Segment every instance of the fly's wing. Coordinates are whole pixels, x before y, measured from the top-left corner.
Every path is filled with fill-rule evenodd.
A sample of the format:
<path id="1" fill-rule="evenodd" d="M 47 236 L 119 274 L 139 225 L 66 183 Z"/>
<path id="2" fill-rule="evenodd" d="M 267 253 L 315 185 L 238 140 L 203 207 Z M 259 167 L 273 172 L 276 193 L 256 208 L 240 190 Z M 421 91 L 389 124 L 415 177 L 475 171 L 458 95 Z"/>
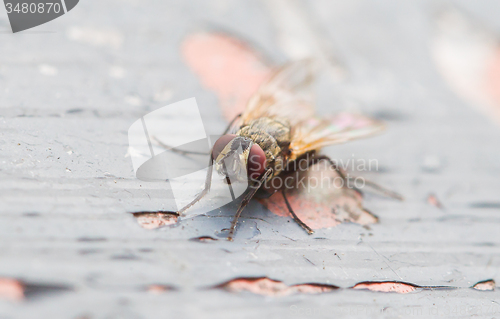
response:
<path id="1" fill-rule="evenodd" d="M 286 194 L 289 204 L 298 217 L 306 224 L 313 229 L 320 229 L 334 227 L 341 223 L 348 222 L 357 223 L 361 225 L 366 225 L 377 223 L 378 218 L 363 207 L 363 202 L 362 195 L 349 184 L 329 165 L 328 161 L 323 160 L 305 170 L 299 170 L 284 178 L 281 184 L 286 184 L 287 188 Z M 260 200 L 260 202 L 268 208 L 274 214 L 285 217 L 291 217 L 285 200 L 281 191 L 278 191 L 269 198 Z M 279 183 L 271 181 L 270 185 L 280 185 Z M 279 176 L 277 178 L 283 178 Z"/>
<path id="2" fill-rule="evenodd" d="M 292 126 L 301 122 L 314 116 L 314 109 L 312 99 L 311 85 L 314 79 L 314 64 L 313 60 L 302 60 L 296 62 L 290 63 L 276 70 L 269 80 L 263 83 L 258 90 L 250 99 L 245 110 L 242 115 L 240 124 L 245 124 L 254 119 L 264 117 L 286 119 Z"/>
<path id="3" fill-rule="evenodd" d="M 321 118 L 314 117 L 314 107 L 311 88 L 314 78 L 315 64 L 313 60 L 307 59 L 288 64 L 278 69 L 269 80 L 265 82 L 251 98 L 238 124 L 240 126 L 260 117 L 264 117 L 285 119 L 291 124 L 292 130 L 291 146 L 292 152 L 291 158 L 292 160 L 309 151 L 316 150 L 322 147 L 372 135 L 382 130 L 385 126 L 377 121 L 361 115 L 355 114 L 343 113 L 327 118 Z"/>
<path id="4" fill-rule="evenodd" d="M 378 121 L 359 114 L 347 113 L 340 113 L 340 114 L 322 119 L 314 117 L 303 121 L 292 127 L 292 135 L 290 148 L 292 152 L 290 160 L 293 160 L 303 154 L 330 145 L 343 143 L 352 140 L 367 137 L 376 134 L 384 129 L 384 124 Z"/>

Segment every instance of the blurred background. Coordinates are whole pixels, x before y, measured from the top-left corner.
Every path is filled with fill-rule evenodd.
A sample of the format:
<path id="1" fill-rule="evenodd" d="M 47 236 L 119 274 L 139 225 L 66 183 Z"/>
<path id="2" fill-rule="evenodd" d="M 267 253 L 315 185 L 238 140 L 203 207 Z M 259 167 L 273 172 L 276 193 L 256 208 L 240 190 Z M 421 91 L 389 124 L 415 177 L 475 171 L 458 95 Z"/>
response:
<path id="1" fill-rule="evenodd" d="M 376 317 L 401 314 L 454 317 L 452 310 L 464 305 L 464 314 L 499 314 L 498 292 L 469 289 L 478 282 L 490 280 L 488 290 L 499 281 L 500 257 L 499 247 L 500 135 L 500 3 L 492 0 L 470 1 L 313 1 L 283 0 L 260 1 L 226 0 L 200 1 L 84 1 L 55 21 L 12 35 L 4 6 L 0 10 L 0 318 L 34 317 L 97 318 L 201 317 L 258 316 L 288 317 L 310 312 L 320 317 L 333 313 L 346 318 L 353 310 Z M 364 205 L 379 218 L 379 223 L 366 227 L 350 222 L 307 235 L 286 217 L 276 216 L 257 202 L 250 204 L 234 243 L 228 243 L 217 236 L 230 222 L 234 208 L 230 205 L 205 216 L 179 221 L 161 214 L 143 215 L 136 213 L 172 210 L 172 199 L 167 185 L 137 181 L 127 149 L 127 129 L 139 117 L 168 104 L 196 96 L 208 134 L 219 134 L 226 124 L 224 106 L 230 104 L 218 85 L 214 88 L 192 63 L 203 58 L 203 51 L 186 52 L 187 40 L 198 33 L 223 34 L 242 42 L 269 67 L 309 56 L 324 63 L 317 82 L 317 108 L 320 115 L 354 110 L 384 121 L 389 126 L 383 136 L 328 148 L 323 152 L 335 158 L 378 159 L 379 171 L 366 173 L 366 177 L 403 194 L 407 200 L 398 202 L 367 194 Z M 321 294 L 294 293 L 280 298 L 269 292 L 307 283 L 329 284 L 341 289 Z M 220 289 L 219 285 L 238 278 L 269 277 L 283 286 L 254 286 Z M 406 282 L 410 290 L 378 288 L 349 289 L 363 282 Z M 429 291 L 428 286 L 458 288 Z"/>

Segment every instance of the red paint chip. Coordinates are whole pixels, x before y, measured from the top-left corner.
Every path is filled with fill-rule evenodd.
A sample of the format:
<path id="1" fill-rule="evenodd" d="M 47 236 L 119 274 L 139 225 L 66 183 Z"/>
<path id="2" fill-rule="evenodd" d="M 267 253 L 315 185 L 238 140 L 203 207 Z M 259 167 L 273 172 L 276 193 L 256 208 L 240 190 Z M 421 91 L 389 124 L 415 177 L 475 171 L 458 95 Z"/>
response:
<path id="1" fill-rule="evenodd" d="M 330 183 L 326 183 L 318 182 L 316 186 L 306 185 L 300 187 L 294 188 L 287 192 L 287 198 L 294 211 L 300 219 L 313 229 L 320 229 L 333 227 L 345 222 L 350 222 L 357 223 L 361 225 L 367 225 L 379 222 L 378 218 L 362 207 L 362 196 L 356 190 L 340 185 L 336 182 Z M 340 181 L 340 176 L 334 170 L 324 169 L 324 162 L 316 164 L 308 170 L 299 173 L 297 180 Z M 279 216 L 287 217 L 291 217 L 281 191 L 268 198 L 261 201 L 270 211 Z"/>
<path id="2" fill-rule="evenodd" d="M 495 281 L 491 279 L 492 280 L 487 280 L 476 283 L 472 288 L 477 290 L 486 291 L 493 291 L 495 288 Z"/>
<path id="3" fill-rule="evenodd" d="M 431 205 L 436 207 L 440 209 L 443 209 L 443 206 L 435 194 L 429 194 L 427 200 L 427 202 Z"/>
<path id="4" fill-rule="evenodd" d="M 354 289 L 364 289 L 376 292 L 394 292 L 398 293 L 403 294 L 409 293 L 415 291 L 418 287 L 411 284 L 406 283 L 394 282 L 362 282 L 364 283 L 359 283 L 352 287 Z"/>
<path id="5" fill-rule="evenodd" d="M 19 281 L 14 279 L 8 278 L 0 278 L 0 299 L 5 299 L 13 301 L 19 301 L 23 299 L 24 299 L 24 285 Z"/>
<path id="6" fill-rule="evenodd" d="M 149 285 L 146 289 L 149 293 L 154 294 L 160 294 L 164 293 L 168 291 L 175 290 L 171 287 L 166 285 L 156 284 L 151 284 L 153 285 Z"/>
<path id="7" fill-rule="evenodd" d="M 190 241 L 206 243 L 209 242 L 217 241 L 218 239 L 208 236 L 201 236 L 199 237 L 191 238 Z"/>
<path id="8" fill-rule="evenodd" d="M 178 216 L 174 214 L 170 213 L 158 212 L 140 212 L 132 214 L 136 217 L 138 224 L 142 227 L 146 229 L 155 229 L 175 224 L 178 220 Z"/>
<path id="9" fill-rule="evenodd" d="M 302 284 L 290 286 L 287 285 L 282 282 L 270 279 L 266 277 L 260 278 L 237 278 L 219 286 L 219 287 L 229 291 L 237 293 L 242 292 L 249 292 L 260 295 L 280 297 L 295 294 L 317 294 L 329 292 L 339 288 L 335 286 L 319 284 Z"/>

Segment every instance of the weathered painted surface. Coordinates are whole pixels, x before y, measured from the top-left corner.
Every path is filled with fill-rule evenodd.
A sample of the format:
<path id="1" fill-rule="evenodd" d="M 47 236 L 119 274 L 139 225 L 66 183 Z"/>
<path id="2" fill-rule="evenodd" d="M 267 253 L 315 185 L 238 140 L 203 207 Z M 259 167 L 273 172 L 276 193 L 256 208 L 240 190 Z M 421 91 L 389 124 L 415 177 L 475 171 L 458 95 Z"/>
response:
<path id="1" fill-rule="evenodd" d="M 496 77 L 488 74 L 487 90 L 478 84 L 479 94 L 463 96 L 444 73 L 440 59 L 448 54 L 447 35 L 440 30 L 441 12 L 456 11 L 491 37 L 500 35 L 499 6 L 495 1 L 440 3 L 433 1 L 398 2 L 386 1 L 340 1 L 288 2 L 276 0 L 269 3 L 250 1 L 111 1 L 101 2 L 83 1 L 66 16 L 31 31 L 10 35 L 5 13 L 0 14 L 0 258 L 0 318 L 66 318 L 237 317 L 289 317 L 293 316 L 336 317 L 468 317 L 474 313 L 489 317 L 500 316 L 499 292 L 490 283 L 468 288 L 488 279 L 500 281 L 500 217 L 500 129 L 494 120 L 497 97 L 491 93 Z M 406 201 L 398 202 L 367 193 L 363 204 L 380 219 L 368 228 L 349 222 L 308 235 L 289 218 L 272 214 L 256 201 L 245 210 L 234 243 L 223 240 L 236 206 L 232 204 L 209 213 L 154 230 L 143 228 L 132 213 L 173 210 L 171 191 L 163 184 L 137 181 L 127 151 L 127 128 L 140 116 L 169 103 L 196 96 L 209 134 L 219 134 L 225 124 L 217 95 L 208 89 L 184 62 L 180 43 L 194 31 L 216 29 L 239 35 L 278 64 L 289 59 L 311 54 L 330 63 L 331 68 L 318 82 L 318 111 L 324 114 L 354 109 L 386 121 L 389 128 L 382 136 L 325 149 L 335 159 L 378 159 L 379 170 L 360 174 L 405 195 Z M 214 288 L 233 279 L 266 277 L 282 283 L 284 291 L 299 284 L 323 284 L 346 288 L 320 294 L 287 293 L 280 298 Z M 443 287 L 439 289 L 420 289 L 402 294 L 380 292 L 402 288 L 407 287 Z M 292 30 L 297 15 L 308 29 Z M 172 222 L 157 216 L 156 224 Z M 347 289 L 361 283 L 368 289 Z M 284 5 L 286 16 L 275 18 Z M 455 67 L 468 67 L 458 58 Z M 469 39 L 460 34 L 460 42 Z"/>

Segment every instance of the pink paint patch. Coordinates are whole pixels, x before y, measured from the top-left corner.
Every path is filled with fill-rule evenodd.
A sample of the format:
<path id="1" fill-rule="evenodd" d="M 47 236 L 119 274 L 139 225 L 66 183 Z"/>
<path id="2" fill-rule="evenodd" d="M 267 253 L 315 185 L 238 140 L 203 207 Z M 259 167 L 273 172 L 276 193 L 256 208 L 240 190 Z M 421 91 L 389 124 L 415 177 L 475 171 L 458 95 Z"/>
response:
<path id="1" fill-rule="evenodd" d="M 330 228 L 344 222 L 351 222 L 366 225 L 372 224 L 377 222 L 378 218 L 362 207 L 362 197 L 358 192 L 351 188 L 345 187 L 341 178 L 336 171 L 330 168 L 326 161 L 323 161 L 298 174 L 298 178 L 287 184 L 297 186 L 287 191 L 287 198 L 292 208 L 299 218 L 310 227 L 314 229 Z M 281 191 L 268 198 L 259 201 L 264 205 L 272 212 L 278 216 L 291 217 L 287 206 Z"/>
<path id="2" fill-rule="evenodd" d="M 409 284 L 405 283 L 391 282 L 366 282 L 362 283 L 359 283 L 352 287 L 354 289 L 364 289 L 377 292 L 394 292 L 402 294 L 409 293 L 415 291 L 419 287 Z"/>
<path id="3" fill-rule="evenodd" d="M 136 217 L 138 224 L 142 227 L 146 229 L 155 229 L 170 225 L 177 223 L 179 217 L 174 214 L 159 212 L 139 212 L 137 213 L 133 213 L 134 217 Z"/>
<path id="4" fill-rule="evenodd" d="M 319 284 L 302 284 L 290 286 L 278 281 L 264 277 L 262 278 L 240 278 L 232 280 L 220 286 L 219 287 L 232 292 L 243 292 L 245 291 L 260 295 L 280 297 L 298 293 L 301 294 L 317 294 L 329 292 L 339 288 L 335 286 Z"/>
<path id="5" fill-rule="evenodd" d="M 316 284 L 299 284 L 301 285 L 296 285 L 289 288 L 295 293 L 308 294 L 317 294 L 330 292 L 334 290 L 338 289 L 338 287 L 330 285 Z"/>
<path id="6" fill-rule="evenodd" d="M 24 287 L 22 283 L 17 280 L 8 278 L 0 278 L 0 299 L 5 299 L 13 301 L 19 301 L 23 299 L 24 299 Z"/>
<path id="7" fill-rule="evenodd" d="M 320 204 L 302 199 L 297 195 L 287 196 L 290 204 L 294 211 L 301 220 L 313 229 L 327 228 L 336 226 L 341 223 L 337 219 L 330 206 Z M 279 216 L 286 217 L 291 217 L 282 194 L 277 192 L 272 198 L 261 201 L 270 211 Z"/>
<path id="8" fill-rule="evenodd" d="M 443 207 L 441 203 L 436 196 L 437 195 L 431 194 L 429 194 L 427 200 L 427 202 L 431 205 L 436 207 L 440 209 L 443 209 Z"/>
<path id="9" fill-rule="evenodd" d="M 147 287 L 147 291 L 152 294 L 158 294 L 156 295 L 162 294 L 168 291 L 173 290 L 173 288 L 169 286 L 156 284 L 154 284 Z"/>
<path id="10" fill-rule="evenodd" d="M 491 280 L 482 281 L 475 284 L 472 288 L 477 290 L 484 291 L 492 291 L 495 289 L 495 285 L 496 285 L 495 281 L 491 279 Z"/>
<path id="11" fill-rule="evenodd" d="M 219 240 L 209 236 L 199 236 L 201 237 L 191 238 L 190 241 L 192 241 L 206 243 L 215 241 Z"/>
<path id="12" fill-rule="evenodd" d="M 243 43 L 236 39 L 222 34 L 206 33 L 198 33 L 187 36 L 182 45 L 182 54 L 187 64 L 199 77 L 205 87 L 212 90 L 218 95 L 224 117 L 228 120 L 232 120 L 237 115 L 243 111 L 246 106 L 248 100 L 251 96 L 271 73 L 271 68 L 266 65 L 260 55 Z"/>

